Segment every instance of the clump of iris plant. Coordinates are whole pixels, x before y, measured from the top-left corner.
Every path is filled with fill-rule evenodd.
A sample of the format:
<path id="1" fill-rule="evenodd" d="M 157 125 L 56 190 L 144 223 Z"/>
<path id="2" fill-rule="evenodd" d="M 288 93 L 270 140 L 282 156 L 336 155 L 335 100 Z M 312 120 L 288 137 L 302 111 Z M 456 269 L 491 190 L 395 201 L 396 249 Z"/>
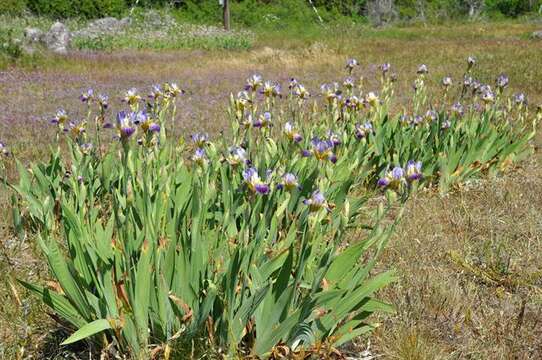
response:
<path id="1" fill-rule="evenodd" d="M 258 172 L 253 166 L 244 170 L 242 174 L 245 183 L 250 191 L 261 195 L 265 195 L 269 193 L 270 189 L 269 185 L 263 182 L 258 174 Z"/>

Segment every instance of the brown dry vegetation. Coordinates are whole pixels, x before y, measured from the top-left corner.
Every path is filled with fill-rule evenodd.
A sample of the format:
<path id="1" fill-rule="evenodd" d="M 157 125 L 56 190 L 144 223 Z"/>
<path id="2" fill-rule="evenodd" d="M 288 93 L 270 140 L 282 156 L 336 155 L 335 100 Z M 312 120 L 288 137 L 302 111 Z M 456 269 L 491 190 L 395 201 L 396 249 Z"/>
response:
<path id="1" fill-rule="evenodd" d="M 540 65 L 542 43 L 529 40 L 524 36 L 536 28 L 531 24 L 503 23 L 354 31 L 323 33 L 320 38 L 262 35 L 255 50 L 240 52 L 183 51 L 162 53 L 128 52 L 109 54 L 77 54 L 64 58 L 47 58 L 35 67 L 14 67 L 0 73 L 0 139 L 7 141 L 20 158 L 26 161 L 45 157 L 52 133 L 41 120 L 62 106 L 72 113 L 82 111 L 77 99 L 80 92 L 89 87 L 108 93 L 113 99 L 129 87 L 145 88 L 155 82 L 177 80 L 189 91 L 182 101 L 179 117 L 181 135 L 195 129 L 216 133 L 224 127 L 224 110 L 229 93 L 240 88 L 245 78 L 253 72 L 284 82 L 291 76 L 299 77 L 314 91 L 320 83 L 339 79 L 345 59 L 352 56 L 362 61 L 360 74 L 367 78 L 367 87 L 374 87 L 378 63 L 390 62 L 399 76 L 399 99 L 410 87 L 417 65 L 427 63 L 434 85 L 448 73 L 458 80 L 468 55 L 476 55 L 480 63 L 477 73 L 480 80 L 489 82 L 502 71 L 511 77 L 511 91 L 525 91 L 532 105 L 542 102 L 542 69 Z M 420 192 L 409 201 L 404 217 L 381 262 L 381 268 L 396 268 L 401 279 L 380 294 L 398 308 L 395 315 L 380 319 L 383 325 L 369 338 L 359 339 L 358 343 L 379 357 L 395 359 L 540 359 L 542 354 L 542 158 L 538 153 L 514 172 L 503 176 L 472 183 L 444 197 L 429 191 Z M 47 280 L 47 270 L 30 235 L 22 243 L 11 231 L 8 193 L 1 189 L 0 196 L 0 270 L 4 275 L 0 287 L 0 358 L 14 358 L 20 350 L 37 358 L 60 358 L 59 337 L 49 333 L 59 328 L 46 314 L 43 307 L 13 282 L 14 277 Z"/>

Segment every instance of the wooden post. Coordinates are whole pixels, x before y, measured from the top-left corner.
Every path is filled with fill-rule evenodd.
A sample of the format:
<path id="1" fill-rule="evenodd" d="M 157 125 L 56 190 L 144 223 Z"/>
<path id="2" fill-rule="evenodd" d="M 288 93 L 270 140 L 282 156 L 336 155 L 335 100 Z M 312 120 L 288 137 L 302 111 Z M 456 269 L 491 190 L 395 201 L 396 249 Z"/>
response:
<path id="1" fill-rule="evenodd" d="M 226 30 L 230 30 L 230 17 L 229 0 L 222 0 L 223 6 L 223 19 L 224 29 Z"/>

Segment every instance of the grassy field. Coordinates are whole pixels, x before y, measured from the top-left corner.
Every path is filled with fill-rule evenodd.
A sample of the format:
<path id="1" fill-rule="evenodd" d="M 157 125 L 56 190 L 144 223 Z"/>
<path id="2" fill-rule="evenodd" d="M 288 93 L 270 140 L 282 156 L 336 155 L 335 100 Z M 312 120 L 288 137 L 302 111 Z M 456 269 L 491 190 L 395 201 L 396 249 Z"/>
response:
<path id="1" fill-rule="evenodd" d="M 347 57 L 357 58 L 369 89 L 376 86 L 379 63 L 389 62 L 398 76 L 398 95 L 410 93 L 417 66 L 422 63 L 428 64 L 431 86 L 436 88 L 443 76 L 449 75 L 459 82 L 468 55 L 476 56 L 479 64 L 475 73 L 479 81 L 492 83 L 497 74 L 506 73 L 510 78 L 510 92 L 526 92 L 532 108 L 542 102 L 542 69 L 540 65 L 542 42 L 529 39 L 527 35 L 538 28 L 536 24 L 507 22 L 480 24 L 449 24 L 437 26 L 394 27 L 376 30 L 363 27 L 336 27 L 298 33 L 258 33 L 253 49 L 238 51 L 212 50 L 145 51 L 125 50 L 108 53 L 75 53 L 66 57 L 48 57 L 9 67 L 0 73 L 0 140 L 7 142 L 24 161 L 42 158 L 48 154 L 48 144 L 54 133 L 45 120 L 62 106 L 70 113 L 82 116 L 78 95 L 90 87 L 110 95 L 114 108 L 122 92 L 131 87 L 146 89 L 153 83 L 176 80 L 187 90 L 179 110 L 179 134 L 185 138 L 195 129 L 217 134 L 225 126 L 227 94 L 239 90 L 247 77 L 256 72 L 283 83 L 293 76 L 302 80 L 316 93 L 320 83 L 335 80 Z M 382 358 L 399 359 L 538 359 L 542 356 L 542 159 L 539 151 L 512 173 L 471 183 L 445 197 L 429 191 L 418 193 L 408 204 L 404 218 L 381 261 L 381 268 L 396 268 L 401 279 L 383 292 L 382 296 L 396 306 L 397 314 L 381 319 L 382 325 L 371 337 L 356 340 L 356 346 Z M 0 358 L 72 358 L 74 351 L 85 359 L 85 349 L 62 350 L 58 345 L 64 335 L 37 301 L 14 283 L 15 278 L 48 280 L 47 270 L 31 237 L 21 240 L 15 237 L 11 225 L 8 193 L 0 192 L 0 271 L 5 275 L 0 283 Z"/>

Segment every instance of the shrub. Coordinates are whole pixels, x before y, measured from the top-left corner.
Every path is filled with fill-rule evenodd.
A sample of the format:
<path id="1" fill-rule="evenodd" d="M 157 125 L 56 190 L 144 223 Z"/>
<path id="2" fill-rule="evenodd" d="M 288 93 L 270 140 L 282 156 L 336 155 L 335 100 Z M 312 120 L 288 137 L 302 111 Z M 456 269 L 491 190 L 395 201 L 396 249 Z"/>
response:
<path id="1" fill-rule="evenodd" d="M 28 6 L 35 14 L 49 16 L 55 18 L 62 18 L 79 17 L 91 19 L 107 16 L 119 16 L 126 8 L 125 0 L 78 0 L 74 1 L 68 0 L 28 0 Z"/>
<path id="2" fill-rule="evenodd" d="M 19 58 L 23 55 L 23 51 L 21 42 L 13 37 L 13 31 L 9 29 L 6 33 L 0 34 L 0 56 L 6 57 L 7 59 L 11 61 L 15 60 Z"/>
<path id="3" fill-rule="evenodd" d="M 25 0 L 2 0 L 0 3 L 0 15 L 4 14 L 11 15 L 22 15 L 27 8 L 27 1 Z"/>

